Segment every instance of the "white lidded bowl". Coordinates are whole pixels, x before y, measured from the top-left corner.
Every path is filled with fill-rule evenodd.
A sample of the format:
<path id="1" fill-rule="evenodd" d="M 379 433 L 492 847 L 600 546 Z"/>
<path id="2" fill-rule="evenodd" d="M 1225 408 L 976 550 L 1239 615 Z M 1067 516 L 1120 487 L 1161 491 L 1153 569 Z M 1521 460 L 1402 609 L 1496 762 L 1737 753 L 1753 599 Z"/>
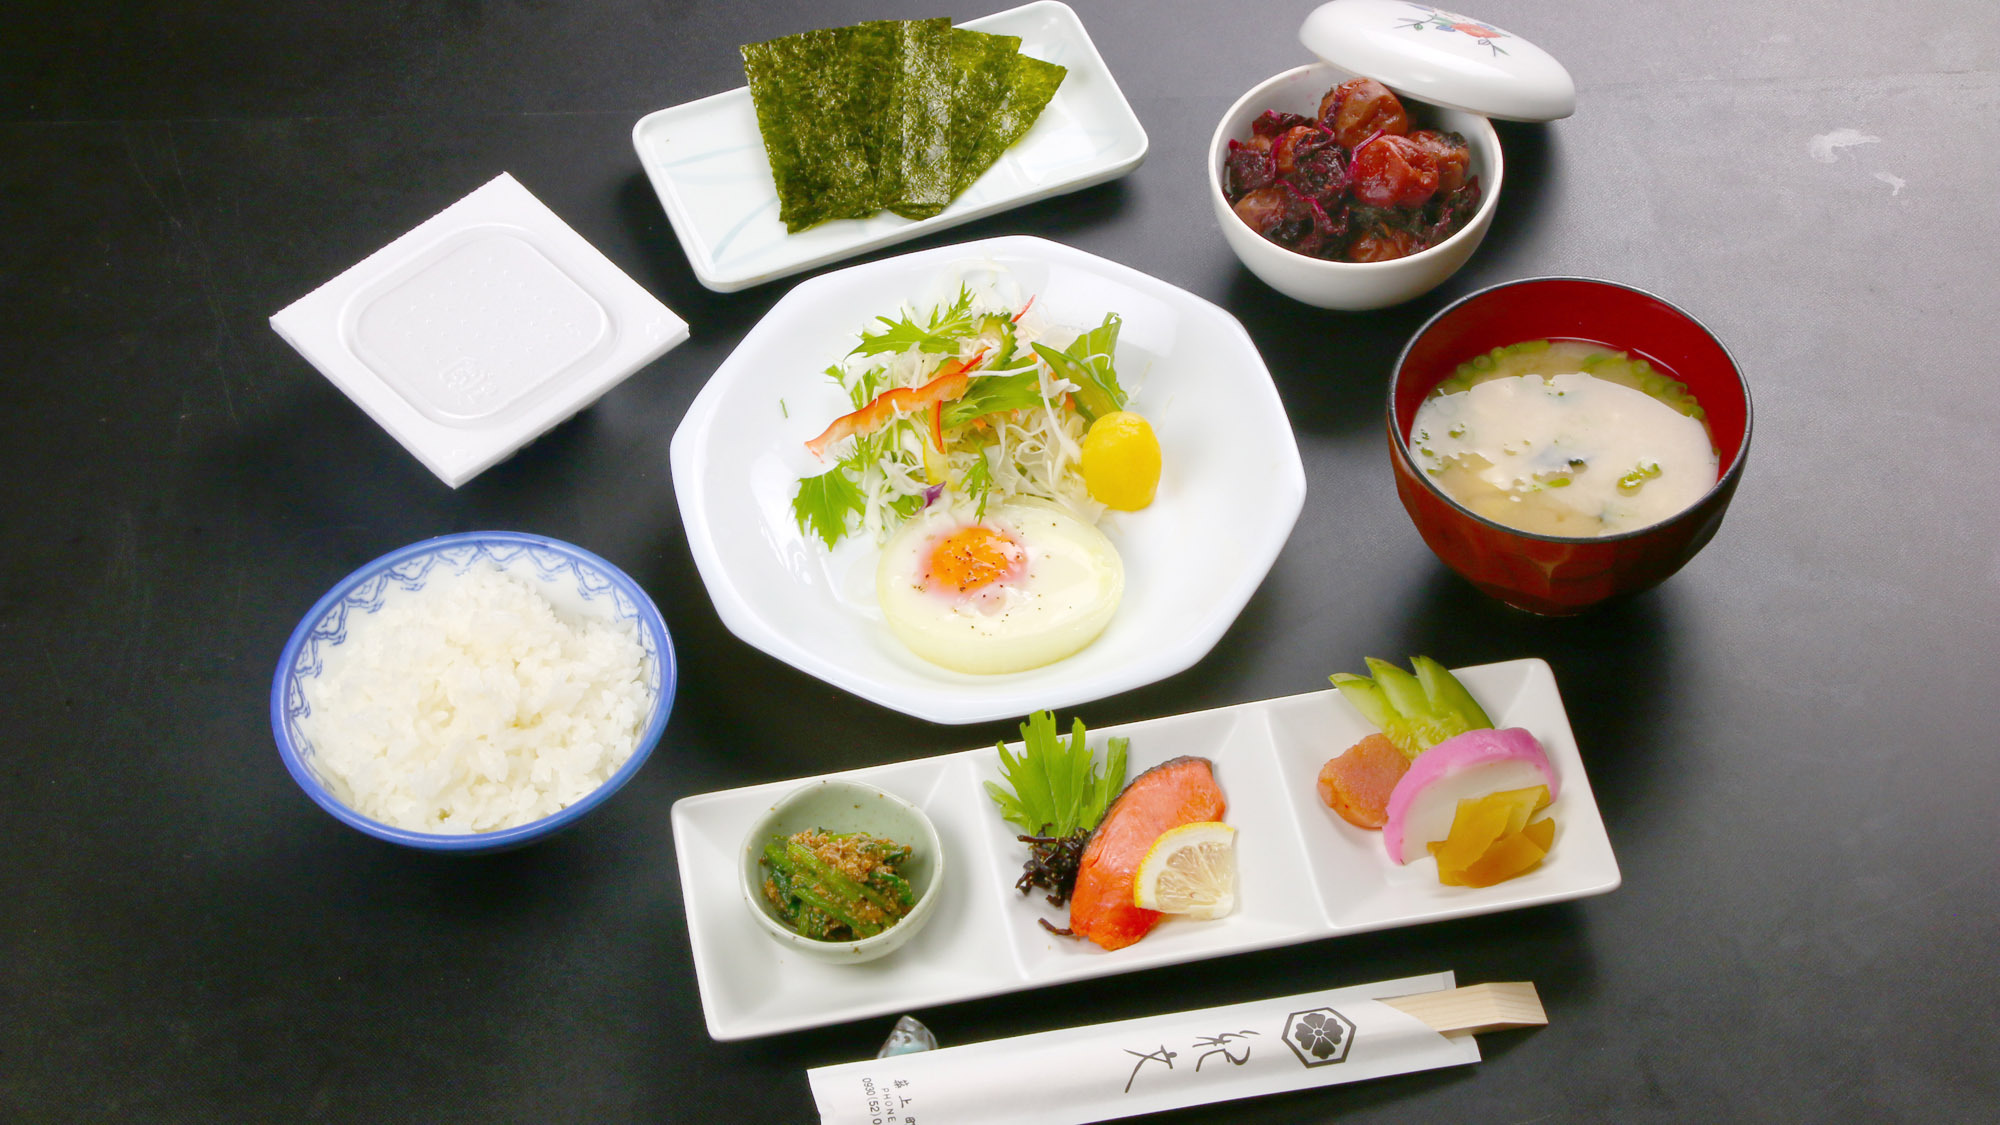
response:
<path id="1" fill-rule="evenodd" d="M 1285 71 L 1251 88 L 1224 114 L 1212 138 L 1207 163 L 1208 189 L 1219 227 L 1232 250 L 1250 271 L 1273 288 L 1294 299 L 1319 308 L 1355 311 L 1386 307 L 1418 297 L 1450 278 L 1469 258 L 1488 232 L 1501 193 L 1504 169 L 1498 136 L 1487 118 L 1472 113 L 1403 99 L 1414 125 L 1463 134 L 1470 150 L 1469 173 L 1480 177 L 1481 203 L 1469 222 L 1449 239 L 1416 254 L 1386 262 L 1352 263 L 1323 260 L 1295 252 L 1262 237 L 1237 216 L 1222 190 L 1229 141 L 1250 138 L 1252 122 L 1268 109 L 1314 117 L 1325 92 L 1354 75 L 1322 61 Z"/>
<path id="2" fill-rule="evenodd" d="M 912 803 L 870 785 L 834 778 L 824 778 L 808 783 L 779 799 L 749 830 L 740 849 L 740 883 L 747 907 L 761 928 L 774 939 L 806 956 L 834 963 L 859 964 L 885 956 L 911 940 L 935 912 L 945 870 L 945 857 L 939 835 L 929 817 Z M 761 860 L 765 844 L 771 839 L 817 828 L 835 832 L 859 832 L 912 847 L 912 858 L 902 870 L 917 897 L 911 912 L 879 934 L 856 941 L 830 942 L 802 936 L 782 922 L 762 889 L 764 878 Z"/>

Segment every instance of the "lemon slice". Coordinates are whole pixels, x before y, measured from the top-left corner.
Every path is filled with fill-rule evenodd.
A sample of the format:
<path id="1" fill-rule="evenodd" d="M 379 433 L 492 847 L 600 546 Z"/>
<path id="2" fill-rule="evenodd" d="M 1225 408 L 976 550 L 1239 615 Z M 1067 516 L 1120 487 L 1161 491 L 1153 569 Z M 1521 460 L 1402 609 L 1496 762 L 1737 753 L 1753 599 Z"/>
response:
<path id="1" fill-rule="evenodd" d="M 1215 919 L 1231 913 L 1235 906 L 1236 866 L 1234 850 L 1235 829 L 1224 822 L 1208 821 L 1179 825 L 1157 838 L 1140 864 L 1134 878 L 1133 902 L 1138 907 L 1198 919 Z"/>

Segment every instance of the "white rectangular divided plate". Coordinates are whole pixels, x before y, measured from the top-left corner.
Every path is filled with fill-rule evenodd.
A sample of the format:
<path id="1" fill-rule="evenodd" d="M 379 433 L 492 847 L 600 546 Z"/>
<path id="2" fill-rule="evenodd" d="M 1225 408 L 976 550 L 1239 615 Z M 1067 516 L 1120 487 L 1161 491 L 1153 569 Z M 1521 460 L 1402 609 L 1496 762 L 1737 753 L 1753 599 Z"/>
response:
<path id="1" fill-rule="evenodd" d="M 858 965 L 830 964 L 796 955 L 755 927 L 737 881 L 738 855 L 753 821 L 805 778 L 685 798 L 674 805 L 671 822 L 706 1025 L 714 1039 L 739 1039 L 867 1017 L 912 1012 L 939 1004 L 1335 936 L 1516 909 L 1610 892 L 1620 884 L 1619 872 L 1551 671 L 1545 661 L 1526 659 L 1456 671 L 1499 727 L 1523 726 L 1542 742 L 1562 784 L 1561 796 L 1549 810 L 1558 825 L 1553 850 L 1540 869 L 1488 889 L 1442 886 L 1429 858 L 1401 868 L 1389 862 L 1379 834 L 1350 826 L 1321 803 L 1315 788 L 1322 763 L 1374 730 L 1334 689 L 1094 730 L 1091 746 L 1114 734 L 1130 738 L 1128 777 L 1178 755 L 1210 758 L 1229 806 L 1224 819 L 1238 827 L 1239 909 L 1229 917 L 1207 923 L 1168 918 L 1138 944 L 1113 952 L 1043 931 L 1035 918 L 1066 926 L 1066 911 L 1014 890 L 1026 852 L 984 791 L 981 782 L 999 779 L 997 752 L 991 747 L 844 773 L 918 804 L 937 825 L 951 873 L 935 916 L 905 947 L 880 960 Z"/>
<path id="2" fill-rule="evenodd" d="M 698 279 L 712 291 L 732 292 L 1034 201 L 1110 181 L 1138 167 L 1147 152 L 1148 137 L 1074 11 L 1056 0 L 1042 0 L 961 24 L 967 29 L 1020 36 L 1022 53 L 1068 68 L 1062 84 L 1031 130 L 942 213 L 916 222 L 885 212 L 864 220 L 837 220 L 791 235 L 778 218 L 776 192 L 747 86 L 649 114 L 633 127 L 634 147 Z"/>

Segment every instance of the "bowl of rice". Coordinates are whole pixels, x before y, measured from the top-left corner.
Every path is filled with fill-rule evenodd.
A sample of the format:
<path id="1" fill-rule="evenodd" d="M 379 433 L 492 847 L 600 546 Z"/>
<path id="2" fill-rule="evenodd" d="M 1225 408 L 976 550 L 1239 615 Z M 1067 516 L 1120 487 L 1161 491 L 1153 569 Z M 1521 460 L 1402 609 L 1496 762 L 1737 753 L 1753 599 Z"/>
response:
<path id="1" fill-rule="evenodd" d="M 271 722 L 282 760 L 308 796 L 337 819 L 375 838 L 426 850 L 470 854 L 517 848 L 566 828 L 612 795 L 640 769 L 663 733 L 674 695 L 677 671 L 670 638 L 658 607 L 634 581 L 603 558 L 563 541 L 516 532 L 482 531 L 447 535 L 407 546 L 371 561 L 335 585 L 307 613 L 284 647 L 271 693 Z"/>

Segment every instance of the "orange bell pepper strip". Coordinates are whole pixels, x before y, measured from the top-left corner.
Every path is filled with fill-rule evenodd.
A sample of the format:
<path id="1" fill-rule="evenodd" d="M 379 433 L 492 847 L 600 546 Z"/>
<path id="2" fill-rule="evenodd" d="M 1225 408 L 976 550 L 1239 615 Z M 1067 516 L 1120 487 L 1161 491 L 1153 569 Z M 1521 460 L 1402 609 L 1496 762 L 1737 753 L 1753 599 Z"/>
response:
<path id="1" fill-rule="evenodd" d="M 826 430 L 805 445 L 817 457 L 823 458 L 828 448 L 847 437 L 874 433 L 896 417 L 929 410 L 932 435 L 939 451 L 943 451 L 942 404 L 962 398 L 971 384 L 970 373 L 982 363 L 987 353 L 983 350 L 968 359 L 955 358 L 945 361 L 929 381 L 918 387 L 896 388 L 884 392 L 862 408 L 836 419 Z"/>

